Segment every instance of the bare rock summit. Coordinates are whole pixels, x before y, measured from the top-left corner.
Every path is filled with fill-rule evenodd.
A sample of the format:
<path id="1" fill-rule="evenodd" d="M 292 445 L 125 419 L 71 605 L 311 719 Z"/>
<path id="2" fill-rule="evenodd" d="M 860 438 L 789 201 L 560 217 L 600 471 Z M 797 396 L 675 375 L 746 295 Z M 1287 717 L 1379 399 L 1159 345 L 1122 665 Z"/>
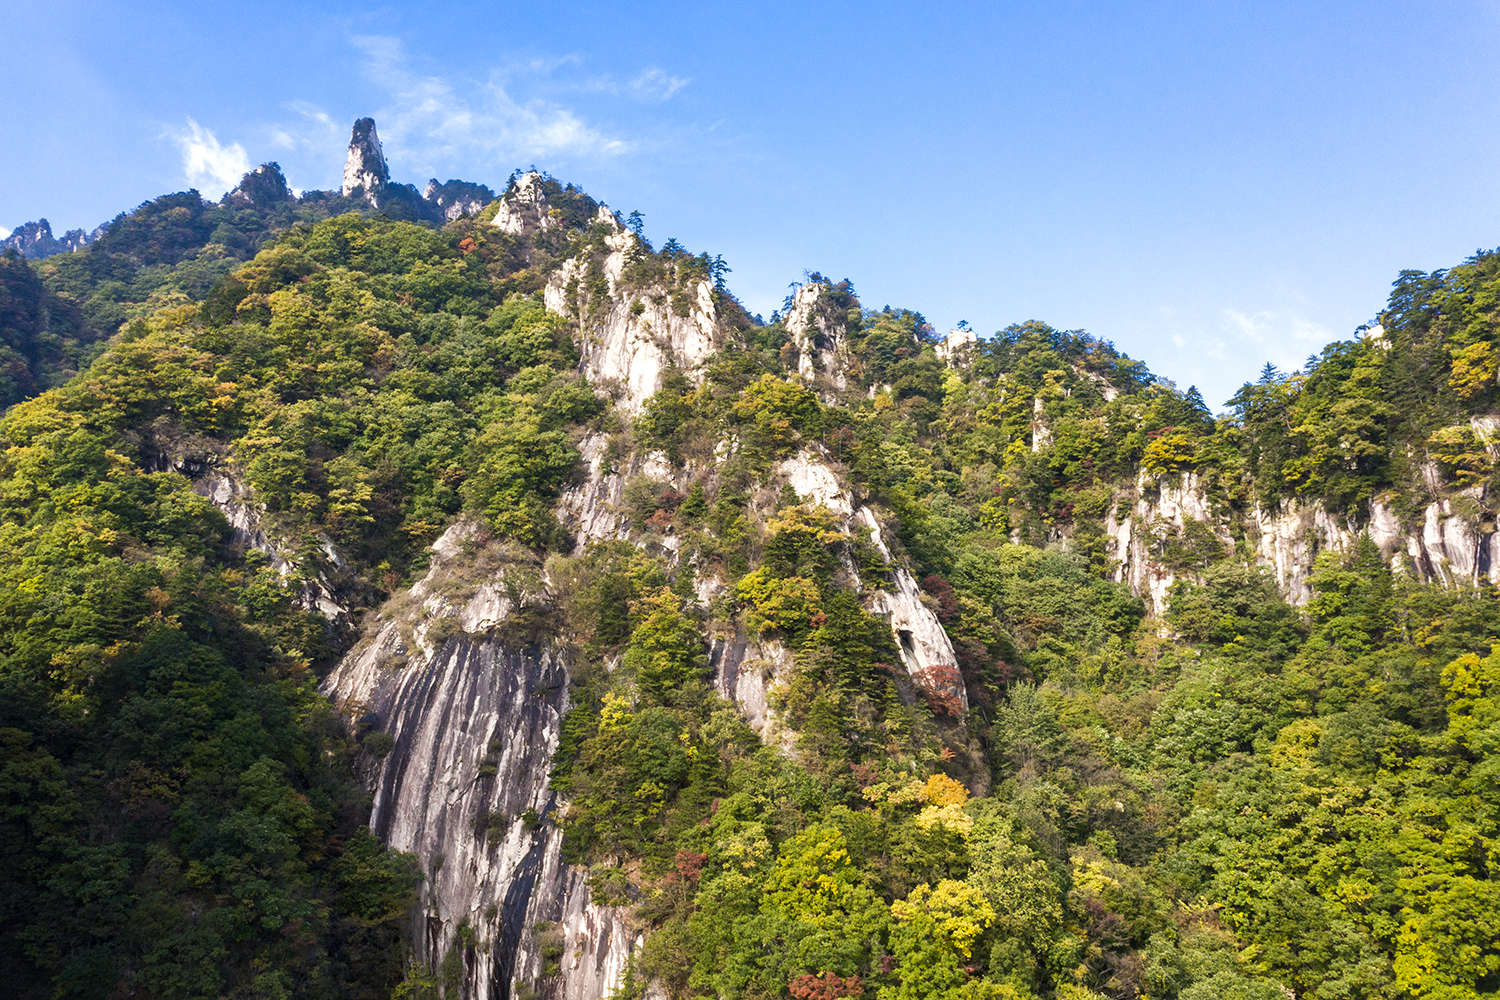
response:
<path id="1" fill-rule="evenodd" d="M 379 207 L 380 198 L 389 182 L 390 176 L 373 118 L 366 117 L 357 120 L 354 124 L 345 165 L 341 193 L 344 197 L 361 197 L 373 207 Z"/>

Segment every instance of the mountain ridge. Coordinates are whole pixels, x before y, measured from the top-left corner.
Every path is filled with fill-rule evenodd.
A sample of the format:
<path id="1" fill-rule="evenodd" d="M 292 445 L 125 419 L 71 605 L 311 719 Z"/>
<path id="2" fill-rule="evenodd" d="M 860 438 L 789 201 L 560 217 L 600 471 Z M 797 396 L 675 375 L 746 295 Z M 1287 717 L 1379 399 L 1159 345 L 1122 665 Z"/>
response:
<path id="1" fill-rule="evenodd" d="M 731 293 L 723 258 L 648 239 L 641 223 L 542 173 L 519 173 L 483 210 L 445 219 L 467 191 L 429 184 L 431 216 L 401 218 L 416 188 L 380 183 L 294 200 L 269 164 L 214 207 L 192 193 L 157 198 L 77 253 L 0 261 L 0 314 L 18 394 L 0 421 L 0 812 L 0 953 L 18 994 L 595 999 L 612 996 L 913 1000 L 1484 996 L 1500 971 L 1492 933 L 1500 608 L 1493 591 L 1500 366 L 1500 255 L 1481 253 L 1445 272 L 1401 274 L 1375 333 L 1332 344 L 1297 373 L 1264 369 L 1219 416 L 1102 339 L 1029 321 L 981 339 L 962 329 L 942 339 L 916 310 L 864 308 L 852 284 L 809 272 L 769 322 L 749 314 Z M 373 121 L 354 149 L 358 177 L 378 177 Z"/>

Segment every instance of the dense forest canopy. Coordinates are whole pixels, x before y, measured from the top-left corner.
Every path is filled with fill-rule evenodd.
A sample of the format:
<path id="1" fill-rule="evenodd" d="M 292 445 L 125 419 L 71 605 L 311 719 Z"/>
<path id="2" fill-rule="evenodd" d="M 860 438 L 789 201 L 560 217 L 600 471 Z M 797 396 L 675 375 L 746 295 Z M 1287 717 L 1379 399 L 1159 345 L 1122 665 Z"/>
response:
<path id="1" fill-rule="evenodd" d="M 851 285 L 810 274 L 812 325 L 748 316 L 727 289 L 723 259 L 647 242 L 637 216 L 618 282 L 604 268 L 621 232 L 584 193 L 545 178 L 551 225 L 518 235 L 491 225 L 496 208 L 440 226 L 279 196 L 208 206 L 193 191 L 144 204 L 83 251 L 0 266 L 0 705 L 0 952 L 17 996 L 454 997 L 453 963 L 408 968 L 400 942 L 422 867 L 370 836 L 363 776 L 392 748 L 378 726 L 334 711 L 316 683 L 360 632 L 425 569 L 428 545 L 458 517 L 473 519 L 524 580 L 502 640 L 566 650 L 574 683 L 550 782 L 565 807 L 528 821 L 564 824 L 568 860 L 588 866 L 595 900 L 629 908 L 646 937 L 618 994 L 765 998 L 1463 998 L 1500 990 L 1500 607 L 1488 586 L 1441 586 L 1391 564 L 1368 538 L 1317 558 L 1305 607 L 1289 604 L 1245 535 L 1257 512 L 1296 502 L 1360 522 L 1380 502 L 1414 532 L 1432 504 L 1495 532 L 1499 251 L 1432 274 L 1402 272 L 1379 324 L 1283 373 L 1268 366 L 1218 413 L 1096 338 L 1027 321 L 950 356 L 919 312 L 864 308 Z M 717 310 L 716 350 L 696 371 L 670 365 L 638 415 L 580 369 L 590 318 L 618 303 L 656 301 L 686 317 L 704 284 Z M 682 484 L 637 474 L 625 490 L 630 537 L 580 545 L 557 500 L 582 477 L 583 440 L 603 440 L 611 468 L 656 451 Z M 1152 490 L 1197 489 L 1215 518 L 1151 528 L 1152 563 L 1177 579 L 1162 610 L 1118 583 L 1107 530 Z M 773 693 L 776 725 L 761 734 L 708 683 L 707 635 L 780 642 L 795 666 Z M 910 569 L 954 645 L 953 677 L 906 675 L 889 626 L 868 608 L 897 565 Z M 775 478 L 780 462 L 812 454 L 881 519 L 881 542 Z M 252 498 L 271 546 L 248 545 L 210 496 L 226 480 Z M 544 288 L 567 264 L 566 311 L 545 309 Z M 313 593 L 335 594 L 343 613 L 319 613 Z"/>

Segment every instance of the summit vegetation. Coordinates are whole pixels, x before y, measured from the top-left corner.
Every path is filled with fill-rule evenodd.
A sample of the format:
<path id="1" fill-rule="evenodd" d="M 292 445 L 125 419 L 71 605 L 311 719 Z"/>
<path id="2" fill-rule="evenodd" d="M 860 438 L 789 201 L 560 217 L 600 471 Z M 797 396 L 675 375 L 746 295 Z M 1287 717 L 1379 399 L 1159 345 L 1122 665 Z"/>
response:
<path id="1" fill-rule="evenodd" d="M 766 323 L 730 294 L 723 259 L 647 242 L 638 221 L 617 283 L 603 266 L 618 235 L 586 194 L 545 178 L 553 226 L 518 236 L 491 225 L 495 209 L 439 227 L 295 201 L 205 206 L 194 191 L 142 205 L 83 251 L 0 266 L 0 755 L 0 959 L 14 997 L 457 997 L 451 966 L 409 967 L 402 945 L 424 866 L 372 837 L 364 775 L 392 750 L 390 736 L 335 711 L 316 686 L 368 618 L 426 568 L 427 547 L 455 518 L 470 518 L 538 581 L 496 640 L 565 653 L 574 684 L 550 778 L 566 848 L 600 903 L 625 907 L 646 936 L 618 996 L 918 1000 L 1478 997 L 1500 993 L 1500 609 L 1489 588 L 1422 583 L 1416 567 L 1392 568 L 1369 538 L 1317 558 L 1305 606 L 1290 605 L 1248 541 L 1254 514 L 1295 502 L 1358 521 L 1379 501 L 1415 532 L 1432 503 L 1494 532 L 1500 253 L 1480 253 L 1445 272 L 1402 272 L 1377 327 L 1326 348 L 1295 373 L 1265 368 L 1218 413 L 1097 338 L 1032 322 L 1011 326 L 945 360 L 931 326 L 915 310 L 865 307 L 850 284 L 810 274 L 818 360 L 802 375 L 791 301 Z M 716 352 L 697 369 L 669 366 L 640 415 L 580 372 L 590 321 L 617 304 L 654 302 L 687 316 L 703 287 L 716 307 Z M 1107 527 L 1165 488 L 1201 490 L 1213 521 L 1141 525 L 1155 567 L 1177 580 L 1160 615 L 1115 578 Z M 558 500 L 585 475 L 579 444 L 602 440 L 607 472 L 659 452 L 672 481 L 634 474 L 624 488 L 630 536 L 579 546 Z M 786 651 L 769 727 L 759 732 L 710 683 L 708 641 L 736 639 Z M 912 677 L 888 626 L 869 606 L 907 568 L 952 641 L 958 662 Z M 799 455 L 824 463 L 880 524 L 881 543 L 777 478 L 779 463 Z M 227 482 L 254 501 L 265 545 L 231 526 L 212 496 Z M 543 308 L 543 288 L 571 260 L 563 314 Z M 554 954 L 530 995 L 556 989 L 560 955 Z M 479 927 L 464 946 L 495 947 Z"/>

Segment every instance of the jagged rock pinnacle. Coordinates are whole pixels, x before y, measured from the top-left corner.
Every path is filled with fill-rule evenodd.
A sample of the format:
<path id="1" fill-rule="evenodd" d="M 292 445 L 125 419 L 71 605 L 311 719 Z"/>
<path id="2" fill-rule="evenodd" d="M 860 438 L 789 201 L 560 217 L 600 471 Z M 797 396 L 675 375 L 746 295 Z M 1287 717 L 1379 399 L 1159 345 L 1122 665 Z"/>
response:
<path id="1" fill-rule="evenodd" d="M 0 242 L 0 252 L 12 249 L 30 259 L 42 259 L 56 254 L 78 250 L 93 243 L 102 235 L 106 227 L 102 226 L 89 233 L 81 229 L 70 230 L 58 238 L 54 238 L 50 224 L 46 217 L 33 222 L 27 222 L 19 226 Z"/>
<path id="2" fill-rule="evenodd" d="M 354 123 L 345 166 L 341 192 L 345 197 L 359 195 L 372 206 L 378 207 L 378 200 L 389 180 L 389 173 L 373 118 L 361 118 Z"/>

